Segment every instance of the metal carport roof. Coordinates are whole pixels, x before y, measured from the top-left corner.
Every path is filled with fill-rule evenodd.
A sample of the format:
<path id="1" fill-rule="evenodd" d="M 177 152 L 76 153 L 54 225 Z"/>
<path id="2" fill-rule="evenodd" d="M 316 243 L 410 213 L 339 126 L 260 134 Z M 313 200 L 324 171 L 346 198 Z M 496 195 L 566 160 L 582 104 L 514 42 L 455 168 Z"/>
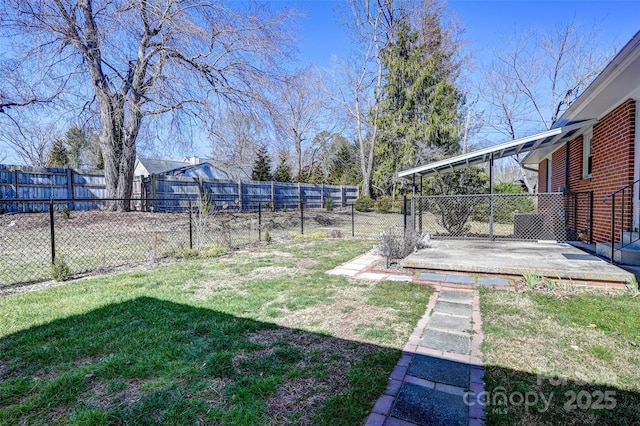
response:
<path id="1" fill-rule="evenodd" d="M 536 149 L 556 146 L 576 136 L 584 129 L 592 126 L 598 120 L 592 119 L 570 124 L 526 137 L 514 140 L 490 147 L 410 169 L 402 171 L 398 173 L 398 177 L 406 177 L 414 175 L 427 176 L 436 175 L 484 163 L 490 161 L 531 151 Z"/>

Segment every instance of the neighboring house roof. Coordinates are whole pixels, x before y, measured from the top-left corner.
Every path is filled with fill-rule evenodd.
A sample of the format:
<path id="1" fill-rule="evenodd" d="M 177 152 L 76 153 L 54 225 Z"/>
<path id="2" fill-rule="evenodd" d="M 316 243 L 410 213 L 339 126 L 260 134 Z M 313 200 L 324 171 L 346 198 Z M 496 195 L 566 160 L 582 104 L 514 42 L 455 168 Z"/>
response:
<path id="1" fill-rule="evenodd" d="M 229 179 L 228 174 L 207 162 L 186 166 L 167 171 L 162 173 L 163 175 L 180 176 L 196 178 L 199 177 L 210 179 L 214 179 L 225 180 Z"/>
<path id="2" fill-rule="evenodd" d="M 626 99 L 640 97 L 640 30 L 613 59 L 548 131 L 458 156 L 399 172 L 398 177 L 407 177 L 417 174 L 423 176 L 433 175 L 487 162 L 492 158 L 497 159 L 521 153 L 530 152 L 521 163 L 528 164 L 536 164 L 563 143 L 578 135 L 595 124 L 599 118 L 605 115 Z"/>
<path id="3" fill-rule="evenodd" d="M 184 162 L 167 160 L 163 160 L 142 158 L 138 157 L 136 161 L 139 165 L 143 167 L 146 170 L 147 174 L 160 174 L 167 171 L 182 167 L 188 166 L 190 164 Z"/>

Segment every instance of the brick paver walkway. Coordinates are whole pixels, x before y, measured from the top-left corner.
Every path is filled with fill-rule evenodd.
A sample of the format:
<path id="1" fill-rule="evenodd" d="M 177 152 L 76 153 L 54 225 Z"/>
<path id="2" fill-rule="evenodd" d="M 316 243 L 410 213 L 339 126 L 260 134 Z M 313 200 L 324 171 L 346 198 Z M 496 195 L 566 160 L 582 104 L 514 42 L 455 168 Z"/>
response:
<path id="1" fill-rule="evenodd" d="M 400 274 L 396 275 L 372 270 L 373 265 L 381 258 L 367 253 L 327 273 L 338 275 L 346 275 L 356 279 L 389 280 L 415 280 L 431 282 L 435 290 L 431 297 L 426 310 L 404 348 L 402 356 L 392 373 L 386 390 L 376 403 L 366 422 L 366 426 L 407 426 L 418 425 L 475 426 L 484 424 L 484 408 L 475 398 L 484 390 L 481 346 L 482 334 L 478 291 L 472 287 L 468 276 L 431 274 L 414 277 Z M 500 286 L 509 284 L 497 277 L 490 285 Z M 472 277 L 476 285 L 486 285 L 490 282 L 482 283 Z M 459 288 L 458 284 L 467 284 L 470 288 Z"/>

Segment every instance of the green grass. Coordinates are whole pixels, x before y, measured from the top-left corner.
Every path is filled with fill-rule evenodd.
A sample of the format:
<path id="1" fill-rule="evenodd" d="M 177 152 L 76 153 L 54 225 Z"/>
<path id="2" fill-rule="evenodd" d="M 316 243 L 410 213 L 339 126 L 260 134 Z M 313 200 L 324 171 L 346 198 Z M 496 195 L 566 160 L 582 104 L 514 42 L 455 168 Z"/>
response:
<path id="1" fill-rule="evenodd" d="M 485 289 L 481 294 L 484 340 L 485 388 L 492 399 L 486 409 L 488 424 L 503 425 L 519 424 L 528 425 L 566 425 L 570 424 L 621 425 L 640 424 L 640 329 L 637 322 L 640 317 L 640 298 L 588 294 L 571 297 L 558 297 L 530 292 L 520 294 Z M 532 404 L 528 407 L 518 403 L 519 394 L 528 395 Z M 499 395 L 514 396 L 511 401 L 500 400 Z M 552 399 L 548 405 L 542 399 Z"/>
<path id="2" fill-rule="evenodd" d="M 72 282 L 43 291 L 0 298 L 0 425 L 27 424 L 210 424 L 251 425 L 274 424 L 356 424 L 362 422 L 387 383 L 388 376 L 400 355 L 400 349 L 426 306 L 431 288 L 403 283 L 396 289 L 387 288 L 387 283 L 356 282 L 324 272 L 368 250 L 371 242 L 322 239 L 302 239 L 243 251 L 216 258 L 198 258 L 143 271 Z"/>

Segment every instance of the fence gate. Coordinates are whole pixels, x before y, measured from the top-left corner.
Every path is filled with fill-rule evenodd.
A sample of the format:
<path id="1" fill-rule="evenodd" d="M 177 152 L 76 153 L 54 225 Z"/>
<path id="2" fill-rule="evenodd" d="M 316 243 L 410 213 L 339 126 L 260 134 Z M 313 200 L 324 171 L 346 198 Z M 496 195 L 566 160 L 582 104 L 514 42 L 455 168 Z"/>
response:
<path id="1" fill-rule="evenodd" d="M 440 196 L 418 196 L 411 199 L 411 214 L 409 228 L 424 234 L 429 234 L 432 238 L 449 239 L 530 240 L 549 240 L 566 241 L 581 240 L 590 242 L 592 234 L 591 229 L 593 210 L 593 193 L 492 194 Z"/>

